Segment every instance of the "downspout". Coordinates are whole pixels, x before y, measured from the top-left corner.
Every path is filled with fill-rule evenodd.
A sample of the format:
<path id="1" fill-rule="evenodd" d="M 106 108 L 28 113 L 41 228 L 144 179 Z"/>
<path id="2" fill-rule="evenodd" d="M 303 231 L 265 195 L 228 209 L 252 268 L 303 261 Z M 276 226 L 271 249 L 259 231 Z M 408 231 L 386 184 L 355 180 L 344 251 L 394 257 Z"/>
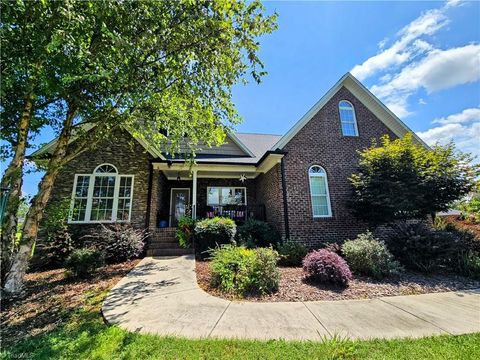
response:
<path id="1" fill-rule="evenodd" d="M 152 192 L 153 172 L 153 163 L 150 162 L 149 176 L 148 181 L 147 202 L 145 225 L 145 229 L 149 229 L 150 221 L 151 204 L 152 198 L 151 200 Z"/>
<path id="2" fill-rule="evenodd" d="M 290 237 L 289 221 L 288 212 L 287 194 L 286 181 L 285 172 L 284 157 L 282 157 L 281 162 L 281 173 L 282 191 L 283 195 L 284 213 L 285 235 L 286 239 L 289 239 Z"/>

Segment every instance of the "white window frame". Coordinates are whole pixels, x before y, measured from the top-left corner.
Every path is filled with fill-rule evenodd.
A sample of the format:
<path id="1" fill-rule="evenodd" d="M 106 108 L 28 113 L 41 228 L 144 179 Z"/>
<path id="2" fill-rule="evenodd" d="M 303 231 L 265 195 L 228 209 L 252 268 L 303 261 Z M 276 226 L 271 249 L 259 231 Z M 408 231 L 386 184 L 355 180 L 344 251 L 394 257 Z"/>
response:
<path id="1" fill-rule="evenodd" d="M 310 199 L 312 212 L 312 217 L 315 218 L 331 218 L 332 214 L 330 198 L 329 190 L 327 173 L 324 167 L 323 167 L 319 165 L 313 165 L 308 168 L 308 179 L 310 195 Z M 319 195 L 314 195 L 312 192 L 311 177 L 324 177 L 325 181 L 326 194 L 327 206 L 328 214 L 324 215 L 315 215 L 314 211 L 313 200 L 313 196 L 321 196 Z M 311 169 L 315 167 L 318 167 L 322 169 L 324 173 L 324 175 L 315 175 L 310 173 Z"/>
<path id="2" fill-rule="evenodd" d="M 243 189 L 245 194 L 245 200 L 244 204 L 239 204 L 246 206 L 247 204 L 247 188 L 243 186 L 208 186 L 207 189 L 206 205 L 209 206 L 221 206 L 238 205 L 236 204 L 221 204 L 221 189 L 227 188 L 228 189 L 238 189 Z M 208 199 L 208 195 L 211 188 L 215 188 L 220 189 L 219 198 L 220 203 L 218 204 L 209 204 Z"/>
<path id="3" fill-rule="evenodd" d="M 75 174 L 74 182 L 72 191 L 70 209 L 68 223 L 73 224 L 119 223 L 129 223 L 131 219 L 134 191 L 134 175 L 124 174 L 119 174 L 118 171 L 114 165 L 105 163 L 97 166 L 93 172 L 89 174 Z M 115 177 L 114 193 L 112 211 L 112 220 L 90 220 L 92 207 L 94 186 L 96 177 Z M 78 178 L 82 176 L 89 176 L 89 184 L 85 214 L 84 220 L 72 220 L 75 201 L 75 196 Z M 117 220 L 117 215 L 119 198 L 120 180 L 122 177 L 131 178 L 130 203 L 128 220 Z M 96 170 L 100 167 L 106 165 L 112 166 L 117 172 L 115 173 L 96 173 Z"/>
<path id="4" fill-rule="evenodd" d="M 340 121 L 342 136 L 349 137 L 358 137 L 359 135 L 357 124 L 356 114 L 354 105 L 349 101 L 347 100 L 340 100 L 338 104 L 338 106 Z M 355 134 L 353 135 L 348 135 L 344 134 L 343 128 L 343 124 L 352 124 L 352 122 L 350 121 L 345 121 L 342 117 L 341 110 L 343 110 L 352 111 L 354 128 L 355 130 Z M 348 103 L 351 107 L 342 107 L 340 103 L 344 102 Z"/>

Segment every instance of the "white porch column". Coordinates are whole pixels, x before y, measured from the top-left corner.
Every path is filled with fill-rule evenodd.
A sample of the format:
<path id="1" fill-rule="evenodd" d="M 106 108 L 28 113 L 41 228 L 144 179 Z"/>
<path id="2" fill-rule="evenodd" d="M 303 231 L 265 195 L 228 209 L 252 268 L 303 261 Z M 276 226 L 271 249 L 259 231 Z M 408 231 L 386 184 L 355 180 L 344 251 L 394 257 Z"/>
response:
<path id="1" fill-rule="evenodd" d="M 196 219 L 197 206 L 197 170 L 195 169 L 193 170 L 192 187 L 192 218 L 195 219 Z"/>

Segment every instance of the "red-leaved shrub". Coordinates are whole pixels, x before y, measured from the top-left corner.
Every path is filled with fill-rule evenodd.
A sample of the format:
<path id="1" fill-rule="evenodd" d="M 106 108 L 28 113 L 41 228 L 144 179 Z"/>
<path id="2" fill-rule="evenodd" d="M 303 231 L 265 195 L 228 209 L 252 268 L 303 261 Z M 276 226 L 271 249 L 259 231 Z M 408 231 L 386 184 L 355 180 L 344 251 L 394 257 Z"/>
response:
<path id="1" fill-rule="evenodd" d="M 309 279 L 321 282 L 327 282 L 346 286 L 352 278 L 352 275 L 347 263 L 343 258 L 336 254 L 325 249 L 318 250 L 308 253 L 303 260 L 303 269 L 306 273 Z"/>

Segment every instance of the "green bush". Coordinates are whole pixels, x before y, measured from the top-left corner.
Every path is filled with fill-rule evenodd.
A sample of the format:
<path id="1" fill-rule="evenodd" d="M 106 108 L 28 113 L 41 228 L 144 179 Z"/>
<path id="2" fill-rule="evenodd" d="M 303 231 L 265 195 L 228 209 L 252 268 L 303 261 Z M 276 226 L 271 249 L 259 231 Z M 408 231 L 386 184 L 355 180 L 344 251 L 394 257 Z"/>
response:
<path id="1" fill-rule="evenodd" d="M 280 256 L 279 264 L 286 266 L 301 266 L 303 258 L 305 257 L 308 251 L 307 247 L 301 243 L 294 240 L 288 239 L 278 246 L 278 252 Z"/>
<path id="2" fill-rule="evenodd" d="M 249 248 L 260 247 L 276 246 L 278 242 L 279 238 L 278 233 L 266 222 L 258 220 L 252 219 L 248 219 L 244 224 L 238 227 L 237 235 L 240 242 Z"/>
<path id="3" fill-rule="evenodd" d="M 179 219 L 177 228 L 175 234 L 176 238 L 179 242 L 179 245 L 183 248 L 190 248 L 193 244 L 194 235 L 195 227 L 195 220 L 188 216 L 184 216 Z"/>
<path id="4" fill-rule="evenodd" d="M 459 274 L 476 279 L 480 279 L 480 254 L 472 251 L 464 252 L 459 253 L 456 263 L 456 269 Z"/>
<path id="5" fill-rule="evenodd" d="M 279 277 L 279 272 L 276 265 L 278 258 L 278 253 L 270 248 L 248 249 L 244 247 L 237 247 L 233 245 L 225 245 L 212 251 L 212 260 L 211 264 L 212 274 L 212 285 L 226 292 L 244 295 L 258 293 L 262 294 L 269 293 L 278 289 Z"/>
<path id="6" fill-rule="evenodd" d="M 387 240 L 387 247 L 398 260 L 405 266 L 410 269 L 424 272 L 431 272 L 438 269 L 450 269 L 454 268 L 460 252 L 467 250 L 470 246 L 474 246 L 474 242 L 470 243 L 469 233 L 458 231 L 441 231 L 430 228 L 427 224 L 421 222 L 419 223 L 399 223 L 395 225 L 395 230 Z"/>
<path id="7" fill-rule="evenodd" d="M 342 246 L 342 253 L 350 268 L 353 272 L 363 275 L 372 276 L 378 279 L 398 273 L 401 269 L 400 265 L 394 258 L 384 243 L 373 237 L 372 233 L 368 231 L 366 233 L 358 235 L 356 239 L 352 240 L 347 240 Z"/>
<path id="8" fill-rule="evenodd" d="M 473 223 L 480 223 L 480 195 L 476 195 L 470 199 L 460 202 L 457 207 L 461 212 L 461 217 L 464 219 L 469 221 Z"/>
<path id="9" fill-rule="evenodd" d="M 232 243 L 236 233 L 236 225 L 234 221 L 229 218 L 215 217 L 210 219 L 205 219 L 197 222 L 195 226 L 195 237 L 196 251 L 201 254 L 209 249 L 213 249 L 221 245 Z"/>
<path id="10" fill-rule="evenodd" d="M 99 251 L 94 249 L 88 248 L 84 248 L 80 249 L 75 249 L 68 257 L 65 262 L 65 268 L 74 276 L 83 278 L 91 276 L 95 271 L 95 270 L 104 265 L 104 258 L 103 254 Z"/>

